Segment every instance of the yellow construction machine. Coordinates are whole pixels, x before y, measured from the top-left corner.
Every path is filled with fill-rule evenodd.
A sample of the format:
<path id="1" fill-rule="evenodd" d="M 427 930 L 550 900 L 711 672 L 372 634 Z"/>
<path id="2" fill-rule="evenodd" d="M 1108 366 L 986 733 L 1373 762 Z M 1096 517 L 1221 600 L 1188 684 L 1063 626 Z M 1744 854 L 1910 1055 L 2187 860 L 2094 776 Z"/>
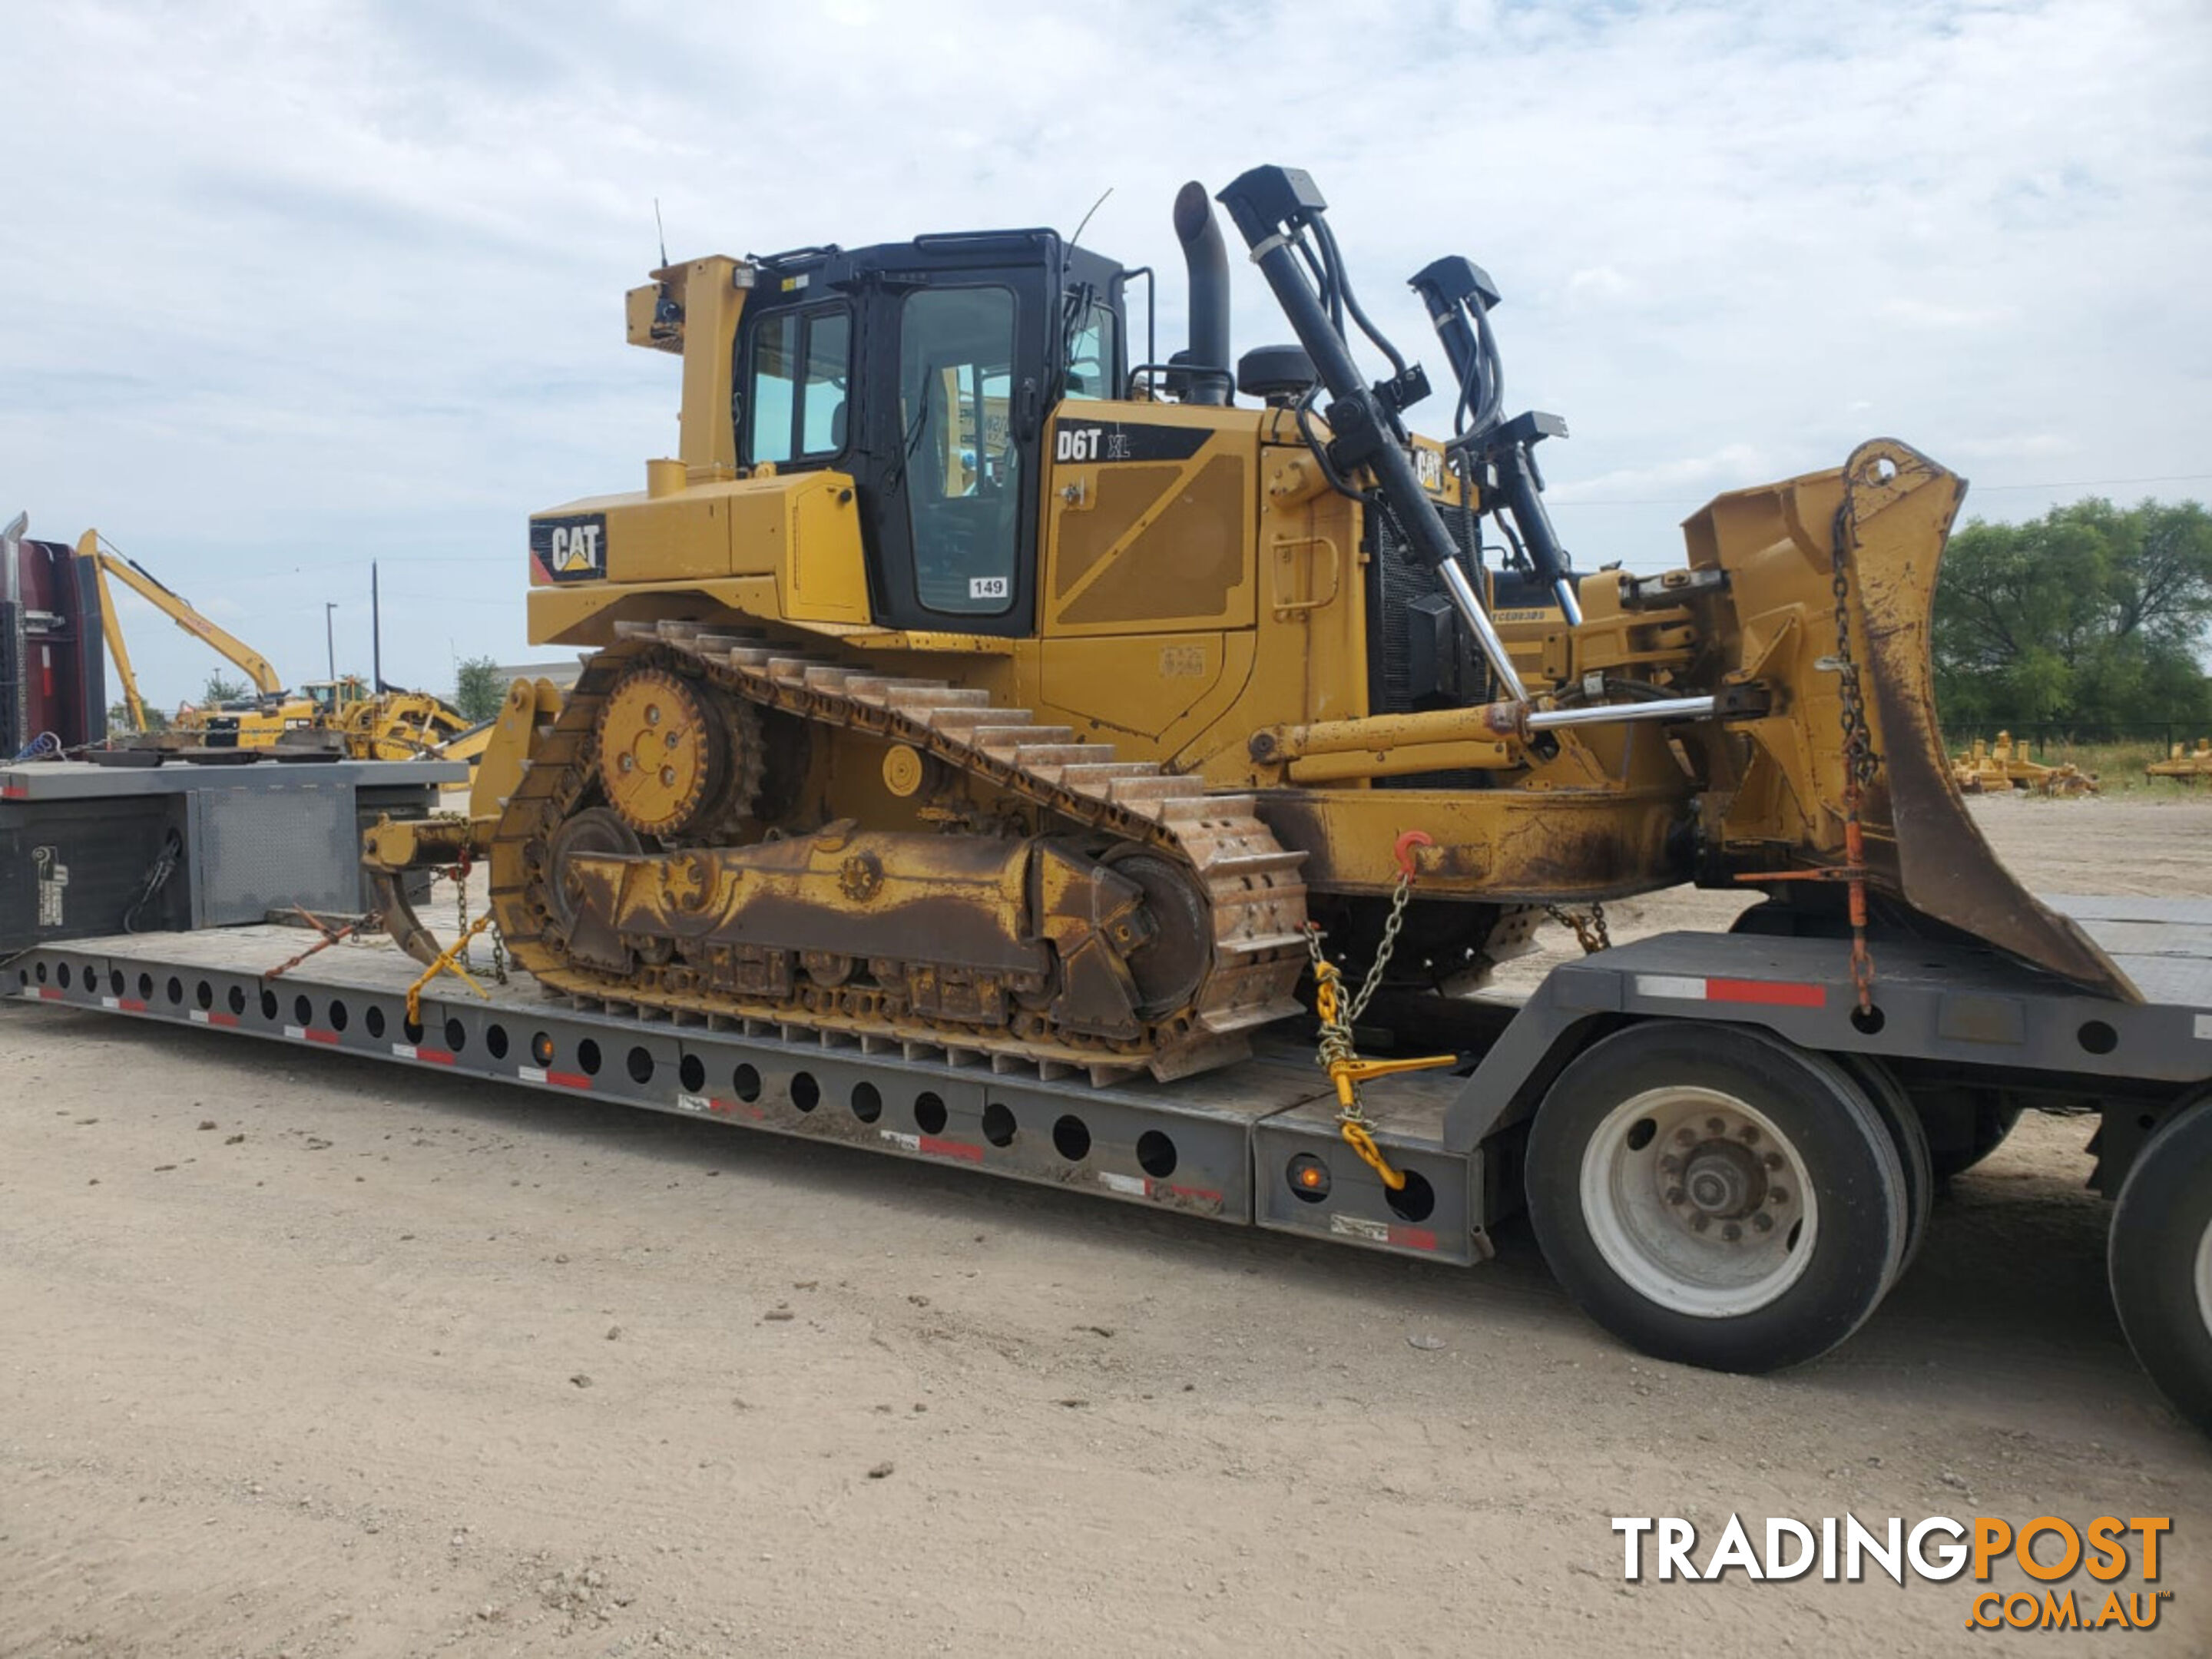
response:
<path id="1" fill-rule="evenodd" d="M 594 651 L 567 700 L 517 683 L 465 817 L 381 824 L 368 838 L 394 933 L 426 961 L 438 951 L 399 895 L 398 872 L 489 856 L 494 916 L 514 959 L 550 992 L 678 1020 L 744 1020 L 1036 1066 L 1176 1077 L 1234 1060 L 1255 1030 L 1292 1014 L 1320 947 L 1399 983 L 1462 989 L 1522 942 L 1540 915 L 1686 882 L 1767 893 L 1750 927 L 1861 937 L 1870 908 L 1936 933 L 1968 933 L 2081 982 L 2134 994 L 2087 936 L 2021 891 L 1981 843 L 1954 784 L 1931 701 L 1929 599 L 1964 482 L 1900 441 L 1866 442 L 1835 469 L 1721 495 L 1685 525 L 1686 562 L 1661 575 L 1574 569 L 1544 508 L 1535 449 L 1565 429 L 1553 416 L 1505 416 L 1490 277 L 1464 258 L 1441 258 L 1413 277 L 1451 365 L 1445 436 L 1407 428 L 1428 381 L 1368 319 L 1310 177 L 1261 167 L 1219 195 L 1298 341 L 1231 355 L 1225 247 L 1205 191 L 1186 185 L 1173 215 L 1190 270 L 1190 340 L 1167 362 L 1130 322 L 1130 270 L 1044 229 L 924 235 L 905 243 L 669 264 L 628 297 L 629 342 L 682 361 L 679 453 L 647 462 L 642 491 L 576 499 L 531 519 L 530 638 Z M 1356 331 L 1389 362 L 1371 382 L 1352 355 Z"/>
<path id="2" fill-rule="evenodd" d="M 2199 738 L 2191 750 L 2179 744 L 2172 744 L 2166 759 L 2148 763 L 2146 775 L 2154 777 L 2168 777 L 2191 782 L 2212 780 L 2212 738 Z"/>
<path id="3" fill-rule="evenodd" d="M 1968 751 L 1955 757 L 1952 763 L 1954 781 L 1963 793 L 2029 791 L 2047 796 L 2069 798 L 2101 793 L 2097 779 L 2069 763 L 2053 767 L 2030 760 L 2025 744 L 2015 741 L 2008 731 L 2000 731 L 1994 743 L 1976 738 Z"/>
<path id="4" fill-rule="evenodd" d="M 133 730 L 143 733 L 149 728 L 114 599 L 111 579 L 129 587 L 185 632 L 198 638 L 246 674 L 256 695 L 236 709 L 225 711 L 184 710 L 174 723 L 177 729 L 198 732 L 207 731 L 209 720 L 224 713 L 267 722 L 268 734 L 259 741 L 270 742 L 285 727 L 282 720 L 270 719 L 264 710 L 276 708 L 283 696 L 283 681 L 265 658 L 207 617 L 136 562 L 105 546 L 98 530 L 87 530 L 77 542 L 77 556 L 93 568 L 99 592 L 104 638 L 118 674 Z"/>
<path id="5" fill-rule="evenodd" d="M 147 734 L 149 724 L 109 581 L 120 582 L 245 672 L 254 688 L 249 696 L 216 707 L 181 708 L 162 735 L 169 745 L 267 749 L 294 734 L 318 734 L 334 750 L 353 759 L 407 759 L 429 755 L 474 760 L 488 732 L 431 694 L 387 687 L 373 695 L 366 681 L 356 676 L 305 684 L 297 693 L 289 693 L 268 659 L 216 623 L 139 564 L 106 544 L 97 530 L 88 530 L 79 540 L 76 554 L 94 569 L 100 599 L 104 637 L 116 667 L 134 732 Z"/>

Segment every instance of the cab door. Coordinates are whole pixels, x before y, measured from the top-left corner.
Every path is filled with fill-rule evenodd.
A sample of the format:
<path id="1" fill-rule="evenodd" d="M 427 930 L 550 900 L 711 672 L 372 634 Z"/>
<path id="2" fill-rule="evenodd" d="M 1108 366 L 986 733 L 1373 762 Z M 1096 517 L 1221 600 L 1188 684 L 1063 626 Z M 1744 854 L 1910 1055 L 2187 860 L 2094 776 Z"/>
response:
<path id="1" fill-rule="evenodd" d="M 1044 342 L 1048 321 L 1042 267 L 933 272 L 925 283 L 884 283 L 871 308 L 873 337 L 888 348 L 874 353 L 871 463 L 859 479 L 877 533 L 872 584 L 877 617 L 897 627 L 1024 637 L 1034 629 Z"/>

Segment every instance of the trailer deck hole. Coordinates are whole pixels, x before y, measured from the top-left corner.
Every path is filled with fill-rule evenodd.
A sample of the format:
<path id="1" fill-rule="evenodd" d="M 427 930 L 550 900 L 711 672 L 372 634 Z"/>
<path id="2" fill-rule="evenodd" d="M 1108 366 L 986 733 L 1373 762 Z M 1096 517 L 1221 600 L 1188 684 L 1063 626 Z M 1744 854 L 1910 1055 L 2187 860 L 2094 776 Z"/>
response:
<path id="1" fill-rule="evenodd" d="M 1863 1035 L 1873 1036 L 1881 1032 L 1886 1025 L 1886 1015 L 1879 1005 L 1870 1004 L 1863 1008 L 1855 1006 L 1849 1014 L 1850 1024 Z"/>
<path id="2" fill-rule="evenodd" d="M 97 994 L 99 983 L 99 974 L 96 967 L 88 964 L 81 970 L 82 988 L 88 994 Z"/>
<path id="3" fill-rule="evenodd" d="M 40 962 L 34 966 L 36 977 L 40 985 L 47 982 L 49 976 L 49 969 L 46 963 Z M 150 991 L 150 980 L 146 982 Z"/>
<path id="4" fill-rule="evenodd" d="M 1164 1132 L 1156 1129 L 1146 1131 L 1139 1139 L 1136 1148 L 1138 1162 L 1147 1175 L 1158 1179 L 1165 1179 L 1174 1173 L 1179 1160 L 1177 1149 L 1171 1137 Z"/>
<path id="5" fill-rule="evenodd" d="M 110 994 L 118 997 L 122 996 L 125 993 L 126 981 L 124 974 L 118 969 L 111 969 L 109 975 Z"/>
<path id="6" fill-rule="evenodd" d="M 184 988 L 179 976 L 171 975 L 165 988 L 168 1001 L 173 1005 L 180 1005 L 184 1000 Z M 305 998 L 301 1000 L 305 1006 Z"/>
<path id="7" fill-rule="evenodd" d="M 802 1113 L 810 1112 L 820 1103 L 821 1092 L 819 1083 L 810 1072 L 802 1071 L 794 1074 L 789 1085 L 789 1094 L 793 1104 Z"/>
<path id="8" fill-rule="evenodd" d="M 246 1009 L 246 997 L 243 987 L 234 984 L 229 988 L 226 999 L 228 1008 L 234 1017 L 242 1017 Z"/>
<path id="9" fill-rule="evenodd" d="M 679 1085 L 685 1092 L 696 1094 L 703 1090 L 705 1085 L 705 1071 L 703 1063 L 697 1055 L 687 1054 L 681 1057 L 678 1068 Z"/>
<path id="10" fill-rule="evenodd" d="M 402 1033 L 404 1041 L 409 1044 L 420 1045 L 424 1036 L 424 1029 L 418 1020 L 410 1018 L 403 1018 Z"/>
<path id="11" fill-rule="evenodd" d="M 1018 1133 L 1018 1121 L 1012 1109 L 1001 1102 L 992 1102 L 986 1106 L 981 1115 L 981 1131 L 986 1139 L 993 1146 L 1003 1148 L 1012 1145 Z"/>
<path id="12" fill-rule="evenodd" d="M 294 1024 L 303 1028 L 312 1026 L 313 1023 L 313 1012 L 311 1000 L 306 994 L 296 996 L 293 1006 Z M 173 991 L 172 1000 L 175 997 Z"/>
<path id="13" fill-rule="evenodd" d="M 640 1085 L 650 1083 L 655 1070 L 655 1060 L 650 1051 L 641 1045 L 633 1045 L 626 1056 L 626 1068 L 632 1081 Z"/>
<path id="14" fill-rule="evenodd" d="M 2116 1030 L 2106 1021 L 2093 1019 L 2083 1023 L 2077 1033 L 2077 1041 L 2084 1052 L 2099 1055 L 2110 1054 L 2117 1048 L 2118 1040 Z"/>
<path id="15" fill-rule="evenodd" d="M 276 992 L 264 988 L 261 992 L 259 1001 L 262 1018 L 274 1022 L 278 1018 L 279 1002 Z"/>
<path id="16" fill-rule="evenodd" d="M 945 1128 L 949 1117 L 948 1109 L 943 1099 L 933 1091 L 924 1091 L 916 1097 L 914 1107 L 914 1115 L 918 1127 L 922 1133 L 933 1136 L 940 1134 Z"/>
<path id="17" fill-rule="evenodd" d="M 550 1066 L 554 1060 L 556 1050 L 555 1043 L 549 1033 L 541 1030 L 533 1034 L 529 1042 L 529 1052 L 533 1064 L 541 1068 Z"/>
<path id="18" fill-rule="evenodd" d="M 447 1050 L 458 1055 L 465 1047 L 467 1034 L 463 1024 L 456 1018 L 449 1018 L 444 1024 L 443 1034 Z"/>
<path id="19" fill-rule="evenodd" d="M 1091 1136 L 1087 1126 L 1081 1118 L 1073 1114 L 1063 1114 L 1054 1123 L 1052 1133 L 1054 1145 L 1062 1158 L 1072 1163 L 1081 1162 L 1088 1156 L 1091 1145 Z"/>
<path id="20" fill-rule="evenodd" d="M 31 981 L 29 969 L 17 969 L 19 987 L 27 988 Z"/>
<path id="21" fill-rule="evenodd" d="M 503 1025 L 495 1023 L 488 1027 L 485 1035 L 487 1049 L 494 1060 L 503 1060 L 509 1051 L 510 1041 Z"/>
<path id="22" fill-rule="evenodd" d="M 328 1014 L 330 1027 L 338 1032 L 345 1031 L 349 1023 L 349 1013 L 346 1004 L 341 1000 L 334 999 L 330 1005 Z"/>
<path id="23" fill-rule="evenodd" d="M 386 1025 L 385 1014 L 380 1007 L 372 1005 L 366 1012 L 364 1018 L 365 1028 L 372 1039 L 380 1040 L 383 1038 Z"/>
<path id="24" fill-rule="evenodd" d="M 863 1123 L 873 1123 L 880 1118 L 883 1108 L 881 1091 L 873 1085 L 865 1080 L 854 1085 L 850 1093 L 848 1103 L 854 1116 Z M 795 1099 L 798 1092 L 795 1080 L 793 1091 Z"/>
<path id="25" fill-rule="evenodd" d="M 1435 1193 L 1430 1182 L 1418 1170 L 1404 1170 L 1405 1185 L 1398 1189 L 1383 1188 L 1389 1209 L 1401 1218 L 1412 1224 L 1427 1220 L 1435 1209 Z"/>
<path id="26" fill-rule="evenodd" d="M 154 981 L 151 974 L 142 972 L 137 980 L 138 997 L 143 1001 L 150 1001 L 154 994 Z M 45 976 L 43 967 L 39 975 L 42 981 Z M 270 994 L 272 1001 L 274 994 Z"/>
<path id="27" fill-rule="evenodd" d="M 739 1063 L 732 1073 L 732 1089 L 740 1100 L 750 1103 L 758 1100 L 762 1092 L 762 1079 L 757 1068 L 749 1063 Z"/>
<path id="28" fill-rule="evenodd" d="M 57 975 L 60 988 L 66 990 L 72 986 L 72 970 L 68 963 L 63 963 L 58 966 Z"/>
<path id="29" fill-rule="evenodd" d="M 599 1046 L 593 1039 L 585 1038 L 578 1044 L 577 1055 L 579 1067 L 585 1075 L 595 1077 L 602 1067 L 602 1057 Z"/>
<path id="30" fill-rule="evenodd" d="M 198 981 L 195 988 L 195 1000 L 202 1010 L 211 1010 L 214 1003 L 214 988 L 210 982 L 204 979 Z"/>

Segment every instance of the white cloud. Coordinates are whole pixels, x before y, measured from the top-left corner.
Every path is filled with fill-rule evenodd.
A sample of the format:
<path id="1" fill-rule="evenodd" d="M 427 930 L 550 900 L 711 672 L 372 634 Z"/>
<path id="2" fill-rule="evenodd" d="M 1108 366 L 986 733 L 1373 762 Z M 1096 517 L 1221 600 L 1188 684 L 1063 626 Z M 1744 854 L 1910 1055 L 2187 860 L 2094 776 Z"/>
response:
<path id="1" fill-rule="evenodd" d="M 1712 489 L 1837 461 L 1877 430 L 1990 465 L 1990 483 L 2185 474 L 2212 471 L 2212 340 L 2199 294 L 2212 254 L 2212 21 L 2201 0 L 1873 0 L 1843 17 L 1830 5 L 1677 1 L 1592 9 L 1433 0 L 1093 9 L 835 0 L 830 8 L 443 4 L 308 0 L 248 10 L 85 0 L 0 17 L 11 128 L 0 162 L 10 232 L 0 252 L 0 485 L 57 537 L 96 522 L 195 599 L 238 603 L 237 629 L 297 679 L 321 672 L 323 601 L 338 599 L 341 665 L 366 665 L 368 562 L 383 560 L 387 675 L 442 684 L 453 652 L 521 659 L 522 526 L 532 507 L 635 482 L 672 440 L 673 363 L 621 344 L 620 294 L 653 262 L 656 196 L 677 257 L 997 224 L 1072 223 L 1112 184 L 1087 241 L 1162 271 L 1162 341 L 1182 329 L 1168 203 L 1186 176 L 1218 185 L 1255 161 L 1303 165 L 1320 180 L 1369 309 L 1436 372 L 1442 362 L 1401 278 L 1441 252 L 1466 252 L 1500 283 L 1509 400 L 1567 413 L 1577 436 L 1542 455 L 1577 556 L 1662 564 L 1677 554 L 1676 521 Z M 138 647 L 165 700 L 204 677 L 206 656 L 167 629 Z M 1236 325 L 1240 345 L 1288 332 L 1239 260 Z M 1970 510 L 2034 513 L 2045 500 L 2021 490 L 1970 499 Z M 2033 436 L 2063 449 L 1977 449 Z"/>

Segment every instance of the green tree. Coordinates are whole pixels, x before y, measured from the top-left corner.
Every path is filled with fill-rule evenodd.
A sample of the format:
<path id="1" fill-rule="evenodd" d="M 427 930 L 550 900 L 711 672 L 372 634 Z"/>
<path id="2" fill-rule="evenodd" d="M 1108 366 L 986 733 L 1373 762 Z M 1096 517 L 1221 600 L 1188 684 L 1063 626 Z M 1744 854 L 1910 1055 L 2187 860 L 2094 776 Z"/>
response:
<path id="1" fill-rule="evenodd" d="M 2127 510 L 2094 498 L 2054 509 L 2040 519 L 2014 526 L 1972 521 L 1952 538 L 1936 595 L 1932 644 L 1939 708 L 1947 726 L 1960 733 L 2005 723 L 2069 723 L 2086 727 L 2165 720 L 2198 722 L 2212 714 L 2212 695 L 2201 659 L 2212 617 L 2212 517 L 2200 503 L 2143 503 Z"/>
<path id="2" fill-rule="evenodd" d="M 508 683 L 500 673 L 497 663 L 489 656 L 464 659 L 457 665 L 457 680 L 453 701 L 454 708 L 472 723 L 490 719 L 497 714 L 504 700 Z"/>
<path id="3" fill-rule="evenodd" d="M 251 688 L 245 683 L 227 678 L 220 671 L 210 672 L 200 695 L 202 707 L 213 706 L 241 699 L 248 696 Z"/>

